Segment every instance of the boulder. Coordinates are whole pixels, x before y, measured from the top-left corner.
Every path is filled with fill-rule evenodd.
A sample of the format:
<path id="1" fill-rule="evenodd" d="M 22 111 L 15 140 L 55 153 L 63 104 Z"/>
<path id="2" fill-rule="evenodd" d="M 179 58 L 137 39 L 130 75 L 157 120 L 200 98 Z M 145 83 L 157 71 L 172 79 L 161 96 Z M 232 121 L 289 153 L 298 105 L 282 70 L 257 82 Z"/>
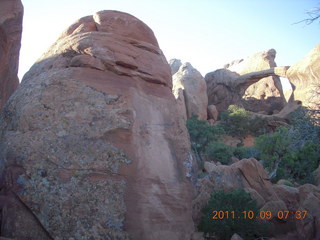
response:
<path id="1" fill-rule="evenodd" d="M 255 200 L 258 208 L 260 209 L 261 208 L 265 205 L 266 202 L 257 191 L 251 188 L 245 188 L 244 190 L 248 193 L 249 193 L 251 198 Z"/>
<path id="2" fill-rule="evenodd" d="M 297 211 L 306 211 L 305 218 L 298 219 L 296 222 L 296 234 L 299 239 L 320 239 L 320 230 L 319 232 L 320 226 L 320 188 L 314 185 L 310 184 L 306 184 L 298 187 L 299 195 L 299 201 L 300 207 L 294 210 Z"/>
<path id="3" fill-rule="evenodd" d="M 320 214 L 320 188 L 315 186 L 315 185 L 310 184 L 306 184 L 299 187 L 299 195 L 300 207 L 301 207 L 309 212 L 307 213 L 317 219 L 319 224 Z"/>
<path id="4" fill-rule="evenodd" d="M 277 200 L 275 201 L 270 201 L 265 204 L 260 210 L 261 211 L 265 211 L 263 212 L 270 211 L 271 213 L 273 218 L 277 218 L 279 212 L 282 211 L 288 211 L 286 204 L 282 201 L 281 200 Z"/>
<path id="5" fill-rule="evenodd" d="M 276 199 L 276 195 L 273 189 L 272 190 L 272 185 L 269 179 L 268 178 L 267 173 L 263 167 L 256 159 L 252 158 L 248 159 L 243 159 L 240 161 L 236 163 L 231 165 L 231 169 L 233 169 L 233 171 L 237 173 L 236 176 L 240 176 L 241 178 L 241 184 L 239 181 L 236 185 L 240 186 L 249 187 L 253 189 L 258 193 L 267 201 L 273 200 Z M 227 174 L 225 177 L 226 177 L 227 180 Z"/>
<path id="6" fill-rule="evenodd" d="M 238 60 L 224 66 L 224 69 L 219 69 L 206 75 L 205 78 L 207 84 L 209 104 L 213 104 L 216 105 L 219 111 L 225 111 L 229 105 L 234 104 L 243 105 L 248 110 L 255 112 L 263 111 L 270 112 L 274 110 L 281 110 L 285 103 L 285 100 L 280 79 L 278 74 L 284 74 L 284 69 L 288 69 L 285 67 L 277 67 L 275 61 L 274 61 L 276 53 L 274 49 L 270 49 L 253 55 L 245 59 Z"/>
<path id="7" fill-rule="evenodd" d="M 204 170 L 209 173 L 212 172 L 217 165 L 213 162 L 211 162 L 205 161 L 204 164 Z"/>
<path id="8" fill-rule="evenodd" d="M 320 235 L 319 228 L 320 227 L 319 222 L 320 216 L 319 212 L 320 206 L 319 207 L 320 199 L 320 189 L 315 186 L 311 184 L 306 184 L 299 187 L 300 188 L 295 188 L 283 185 L 275 185 L 274 188 L 276 192 L 278 197 L 283 200 L 287 207 L 290 215 L 286 220 L 284 224 L 282 220 L 281 222 L 274 222 L 273 232 L 277 233 L 277 239 L 308 239 L 312 240 L 315 239 L 319 239 Z M 306 211 L 306 215 L 305 215 L 300 211 Z"/>
<path id="9" fill-rule="evenodd" d="M 273 185 L 273 188 L 280 200 L 282 200 L 286 205 L 289 211 L 294 211 L 299 208 L 299 191 L 297 188 L 288 186 L 286 185 L 280 185 L 276 184 L 278 185 Z"/>
<path id="10" fill-rule="evenodd" d="M 214 126 L 217 122 L 216 121 L 212 119 L 208 119 L 207 121 L 210 126 Z"/>
<path id="11" fill-rule="evenodd" d="M 284 235 L 295 230 L 296 225 L 292 217 L 292 215 L 285 215 L 286 211 L 288 211 L 288 209 L 286 205 L 283 201 L 279 200 L 274 200 L 266 203 L 260 210 L 259 210 L 261 214 L 262 212 L 266 213 L 267 211 L 271 213 L 272 218 L 264 221 L 268 224 L 268 231 L 270 235 L 270 232 L 272 236 L 275 236 Z M 282 216 L 281 213 L 285 213 Z"/>
<path id="12" fill-rule="evenodd" d="M 200 211 L 207 203 L 213 190 L 222 190 L 227 192 L 236 189 L 244 189 L 256 202 L 261 211 L 271 211 L 273 216 L 267 223 L 270 226 L 269 233 L 277 239 L 307 239 L 312 240 L 318 234 L 319 224 L 319 203 L 320 191 L 318 187 L 308 184 L 295 188 L 283 185 L 273 185 L 269 180 L 266 172 L 257 160 L 252 159 L 243 159 L 229 166 L 224 165 L 216 166 L 212 169 L 207 177 L 198 181 L 197 188 L 197 196 L 193 202 L 193 215 L 196 223 L 199 221 L 201 216 Z M 308 210 L 308 216 L 304 219 L 295 219 L 292 213 L 298 210 Z M 287 219 L 277 219 L 278 211 L 290 211 L 291 216 Z"/>
<path id="13" fill-rule="evenodd" d="M 193 217 L 197 223 L 201 216 L 200 211 L 207 203 L 210 198 L 211 193 L 215 190 L 223 190 L 227 192 L 237 189 L 243 189 L 250 194 L 251 198 L 255 200 L 260 211 L 271 211 L 273 218 L 263 221 L 268 224 L 270 236 L 283 240 L 296 239 L 306 239 L 308 240 L 319 239 L 320 233 L 318 229 L 320 229 L 320 188 L 311 184 L 306 184 L 296 188 L 278 184 L 274 185 L 268 180 L 267 173 L 256 159 L 244 159 L 229 166 L 224 165 L 216 166 L 212 169 L 207 177 L 199 180 L 197 186 L 197 196 L 193 202 Z M 302 219 L 295 218 L 294 211 L 307 211 L 306 217 Z M 289 211 L 288 219 L 279 219 L 277 214 L 281 211 Z"/>
<path id="14" fill-rule="evenodd" d="M 172 92 L 171 71 L 151 29 L 140 20 L 128 14 L 115 11 L 103 11 L 81 19 L 67 29 L 40 59 L 35 63 L 24 77 L 20 86 L 6 105 L 0 117 L 0 205 L 3 216 L 1 220 L 1 234 L 5 233 L 4 237 L 16 239 L 74 239 L 190 239 L 194 229 L 192 218 L 191 204 L 193 197 L 193 187 L 190 180 L 193 163 L 186 127 Z"/>
<path id="15" fill-rule="evenodd" d="M 178 89 L 183 89 L 183 91 L 187 116 L 189 119 L 193 115 L 197 115 L 199 120 L 207 120 L 207 112 L 208 102 L 207 93 L 207 89 L 205 81 L 200 72 L 193 68 L 190 63 L 185 63 L 180 66 L 178 71 L 172 76 L 173 80 L 173 91 L 177 99 Z M 173 61 L 172 68 L 174 67 Z"/>
<path id="16" fill-rule="evenodd" d="M 229 166 L 225 165 L 219 165 L 211 169 L 209 176 L 207 178 L 199 180 L 198 185 L 197 197 L 194 199 L 193 204 L 194 217 L 196 221 L 200 218 L 200 214 L 201 210 L 207 203 L 213 190 L 218 190 L 231 191 L 237 189 L 247 189 L 250 193 L 250 195 L 258 200 L 260 204 L 270 201 L 275 200 L 279 200 L 275 192 L 272 187 L 272 183 L 268 180 L 267 174 L 260 163 L 256 159 L 250 158 L 252 159 L 243 159 Z"/>
<path id="17" fill-rule="evenodd" d="M 0 70 L 0 110 L 1 110 L 9 98 L 19 85 L 18 73 L 19 59 L 19 55 L 21 43 L 22 28 L 23 10 L 23 6 L 20 0 L 2 0 L 0 3 Z"/>
<path id="18" fill-rule="evenodd" d="M 208 118 L 210 119 L 214 119 L 212 120 L 216 121 L 218 120 L 218 116 L 219 114 L 217 109 L 215 105 L 209 105 L 208 108 Z"/>
<path id="19" fill-rule="evenodd" d="M 236 157 L 232 156 L 230 160 L 231 163 L 235 163 L 241 160 Z"/>
<path id="20" fill-rule="evenodd" d="M 319 63 L 320 59 L 320 43 L 315 48 L 310 51 L 306 56 L 297 63 L 292 66 L 288 69 L 286 73 L 286 77 L 288 78 L 292 85 L 294 91 L 292 97 L 291 95 L 291 100 L 298 100 L 302 102 L 303 106 L 319 109 L 320 94 L 320 67 Z"/>

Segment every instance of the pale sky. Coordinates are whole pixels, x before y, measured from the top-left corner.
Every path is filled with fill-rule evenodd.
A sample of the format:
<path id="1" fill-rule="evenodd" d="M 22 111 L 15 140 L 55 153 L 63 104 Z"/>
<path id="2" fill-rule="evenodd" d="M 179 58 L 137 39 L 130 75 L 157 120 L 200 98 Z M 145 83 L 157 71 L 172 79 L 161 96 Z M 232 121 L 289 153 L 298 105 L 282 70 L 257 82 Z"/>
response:
<path id="1" fill-rule="evenodd" d="M 306 11 L 316 7 L 320 7 L 320 0 L 174 0 L 70 0 L 56 0 L 52 1 L 36 0 L 23 0 L 24 8 L 24 18 L 22 44 L 20 56 L 19 76 L 20 80 L 24 74 L 42 54 L 53 44 L 60 34 L 65 29 L 78 19 L 84 16 L 91 15 L 100 10 L 116 10 L 130 13 L 144 22 L 153 30 L 161 48 L 167 59 L 178 58 L 185 62 L 189 62 L 201 72 L 203 76 L 207 73 L 223 67 L 224 64 L 236 59 L 244 58 L 257 52 L 273 48 L 277 51 L 276 63 L 280 66 L 287 65 L 292 65 L 298 61 L 320 42 L 320 22 L 307 25 L 303 23 L 293 24 L 306 18 Z"/>

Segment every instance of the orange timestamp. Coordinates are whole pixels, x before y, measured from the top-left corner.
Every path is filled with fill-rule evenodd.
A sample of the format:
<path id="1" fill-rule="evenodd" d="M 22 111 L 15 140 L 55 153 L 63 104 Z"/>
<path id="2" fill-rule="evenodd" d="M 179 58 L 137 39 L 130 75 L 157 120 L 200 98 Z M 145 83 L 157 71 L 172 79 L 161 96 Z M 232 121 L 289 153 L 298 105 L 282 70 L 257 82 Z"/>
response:
<path id="1" fill-rule="evenodd" d="M 213 214 L 212 219 L 216 220 L 231 219 L 266 219 L 268 220 L 274 217 L 275 217 L 281 220 L 285 220 L 290 218 L 297 219 L 305 219 L 307 215 L 307 211 L 303 210 L 291 211 L 283 210 L 285 211 L 277 211 L 276 213 L 272 213 L 272 211 L 264 211 L 262 210 L 257 212 L 251 211 L 253 210 L 237 212 L 233 211 L 225 211 L 219 210 L 221 211 L 212 211 Z"/>

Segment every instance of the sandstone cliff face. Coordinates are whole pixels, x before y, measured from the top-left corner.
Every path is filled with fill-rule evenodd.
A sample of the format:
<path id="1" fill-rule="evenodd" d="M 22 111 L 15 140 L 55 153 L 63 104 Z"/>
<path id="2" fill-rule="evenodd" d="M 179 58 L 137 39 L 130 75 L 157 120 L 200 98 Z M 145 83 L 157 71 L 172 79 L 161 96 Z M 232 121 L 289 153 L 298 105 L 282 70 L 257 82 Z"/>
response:
<path id="1" fill-rule="evenodd" d="M 207 84 L 209 105 L 210 104 L 216 105 L 219 111 L 223 111 L 227 109 L 230 104 L 239 104 L 244 106 L 248 110 L 255 112 L 263 111 L 266 112 L 271 112 L 274 110 L 281 110 L 284 105 L 285 100 L 280 80 L 274 69 L 278 69 L 274 60 L 276 53 L 274 49 L 270 49 L 253 55 L 245 59 L 237 60 L 229 64 L 226 64 L 224 69 L 220 69 L 207 74 L 205 78 Z"/>
<path id="2" fill-rule="evenodd" d="M 303 105 L 308 107 L 315 108 L 319 108 L 320 94 L 319 96 L 320 90 L 320 44 L 313 49 L 309 52 L 307 56 L 306 56 L 297 63 L 289 68 L 286 73 L 286 76 L 293 85 L 294 91 L 292 99 L 301 101 Z"/>
<path id="3" fill-rule="evenodd" d="M 38 239 L 157 239 L 189 239 L 194 229 L 191 210 L 191 203 L 193 196 L 193 187 L 186 176 L 190 176 L 192 161 L 186 128 L 171 90 L 172 86 L 170 68 L 160 49 L 152 31 L 142 22 L 129 14 L 113 11 L 103 11 L 79 20 L 67 29 L 57 41 L 26 74 L 19 88 L 13 95 L 0 117 L 0 173 L 2 177 L 1 186 L 0 206 L 3 210 L 1 235 L 13 238 L 42 236 Z"/>
<path id="4" fill-rule="evenodd" d="M 173 81 L 173 88 L 172 90 L 177 100 L 184 98 L 185 111 L 188 119 L 193 115 L 197 115 L 200 120 L 207 120 L 207 111 L 208 103 L 207 90 L 206 83 L 200 72 L 195 69 L 190 63 L 184 63 L 182 64 L 180 60 L 175 59 L 170 61 L 171 69 Z M 182 92 L 183 98 L 181 95 Z M 183 105 L 183 102 L 180 104 Z"/>
<path id="5" fill-rule="evenodd" d="M 20 0 L 2 0 L 0 3 L 0 87 L 0 110 L 14 91 L 15 91 L 19 84 L 19 81 L 17 75 L 18 71 L 19 59 L 19 54 L 21 43 L 23 8 L 22 4 Z"/>

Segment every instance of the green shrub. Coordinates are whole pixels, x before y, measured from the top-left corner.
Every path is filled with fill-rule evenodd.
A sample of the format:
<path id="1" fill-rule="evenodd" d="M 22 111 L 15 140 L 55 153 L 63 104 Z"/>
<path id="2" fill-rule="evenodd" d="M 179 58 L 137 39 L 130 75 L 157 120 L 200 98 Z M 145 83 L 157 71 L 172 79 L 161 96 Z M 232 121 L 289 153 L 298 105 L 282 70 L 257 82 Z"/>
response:
<path id="1" fill-rule="evenodd" d="M 244 218 L 244 211 L 252 211 L 256 217 L 258 213 L 258 209 L 256 205 L 256 201 L 251 199 L 250 195 L 243 190 L 238 189 L 228 193 L 221 191 L 216 191 L 212 193 L 207 205 L 202 210 L 203 215 L 198 226 L 198 230 L 211 235 L 215 235 L 222 239 L 230 239 L 233 234 L 236 233 L 240 235 L 244 239 L 254 239 L 262 235 L 264 231 L 264 226 L 259 223 L 255 217 L 252 220 L 248 218 Z M 228 211 L 228 219 L 226 215 L 220 219 L 213 219 L 213 211 Z M 234 215 L 230 213 L 234 210 Z"/>
<path id="2" fill-rule="evenodd" d="M 264 167 L 268 169 L 270 178 L 275 182 L 281 179 L 287 179 L 293 182 L 303 183 L 313 183 L 312 172 L 319 166 L 320 160 L 320 128 L 317 122 L 307 109 L 300 108 L 290 116 L 290 127 L 279 127 L 274 133 L 262 135 L 256 138 L 255 146 L 253 148 L 243 147 L 234 148 L 226 145 L 221 142 L 221 135 L 226 134 L 243 137 L 248 134 L 256 135 L 266 131 L 266 121 L 261 118 L 252 117 L 245 109 L 231 104 L 227 113 L 221 114 L 221 125 L 211 126 L 205 121 L 199 120 L 194 116 L 187 120 L 187 127 L 190 135 L 192 147 L 198 159 L 200 168 L 203 168 L 203 163 L 202 156 L 206 155 L 207 157 L 225 164 L 229 163 L 232 155 L 240 159 L 253 157 L 257 159 L 262 160 Z"/>
<path id="3" fill-rule="evenodd" d="M 311 142 L 320 144 L 320 126 L 316 123 L 318 123 L 318 119 L 313 115 L 313 112 L 303 107 L 301 107 L 297 109 L 297 110 L 290 114 L 289 119 L 291 126 L 292 131 L 291 136 L 291 137 L 297 139 L 295 148 L 300 148 L 307 142 Z"/>
<path id="4" fill-rule="evenodd" d="M 258 157 L 260 152 L 256 149 L 252 147 L 238 147 L 234 149 L 233 154 L 236 157 L 241 160 L 241 159 L 248 158 L 256 158 Z"/>
<path id="5" fill-rule="evenodd" d="M 268 126 L 267 128 L 268 122 L 266 119 L 259 116 L 254 116 L 249 119 L 249 130 L 248 132 L 254 136 L 258 136 L 262 134 L 266 134 L 268 131 Z"/>
<path id="6" fill-rule="evenodd" d="M 206 152 L 208 158 L 209 156 L 210 160 L 212 160 L 221 162 L 223 164 L 229 164 L 230 162 L 230 160 L 233 155 L 233 151 L 234 151 L 233 147 L 231 147 L 223 143 L 223 142 L 218 141 L 216 142 L 210 142 L 207 147 Z"/>
<path id="7" fill-rule="evenodd" d="M 186 124 L 188 131 L 190 135 L 192 145 L 194 146 L 199 153 L 204 152 L 207 146 L 211 141 L 215 141 L 220 140 L 221 136 L 221 135 L 225 134 L 224 130 L 219 126 L 211 126 L 204 120 L 199 120 L 198 121 L 197 116 L 193 115 L 190 119 L 187 120 Z"/>
<path id="8" fill-rule="evenodd" d="M 221 120 L 221 125 L 226 132 L 226 133 L 231 135 L 234 136 L 244 136 L 248 131 L 248 127 L 249 115 L 247 111 L 245 109 L 235 105 L 230 105 L 227 112 L 224 112 L 220 114 Z"/>
<path id="9" fill-rule="evenodd" d="M 292 156 L 294 154 L 291 148 L 293 143 L 293 139 L 288 137 L 289 133 L 289 129 L 284 127 L 279 127 L 276 132 L 272 134 L 259 136 L 255 141 L 255 148 L 260 151 L 259 158 L 263 161 L 263 165 L 269 172 L 269 177 L 275 182 L 283 178 L 290 178 L 289 169 L 286 168 L 294 165 Z"/>
<path id="10" fill-rule="evenodd" d="M 279 182 L 277 181 L 281 179 L 287 179 L 288 181 L 287 177 L 288 179 L 288 174 L 286 174 L 286 172 L 284 168 L 280 167 L 279 166 L 276 170 L 276 174 L 274 178 L 273 177 L 272 182 L 277 183 L 275 182 Z"/>
<path id="11" fill-rule="evenodd" d="M 275 133 L 268 135 L 262 135 L 255 139 L 255 149 L 260 150 L 260 154 L 259 156 L 263 161 L 264 166 L 271 172 L 272 171 L 276 169 L 283 158 L 289 154 L 290 154 L 290 149 L 289 147 L 291 143 L 291 139 L 287 138 L 288 129 L 283 127 L 280 127 Z"/>
<path id="12" fill-rule="evenodd" d="M 253 134 L 251 135 L 257 136 L 267 132 L 267 120 L 261 117 L 253 116 L 247 111 L 243 108 L 236 105 L 230 105 L 227 112 L 220 113 L 221 121 L 221 125 L 228 135 L 237 136 L 243 137 L 248 134 Z"/>
<path id="13" fill-rule="evenodd" d="M 285 170 L 286 174 L 285 173 L 286 178 L 290 179 L 302 184 L 307 183 L 313 183 L 314 180 L 312 172 L 318 168 L 320 160 L 320 145 L 310 142 L 308 142 L 296 153 L 289 155 L 284 161 L 281 165 Z"/>
<path id="14" fill-rule="evenodd" d="M 254 147 L 260 151 L 259 159 L 263 160 L 263 165 L 269 170 L 271 179 L 275 182 L 283 178 L 303 184 L 306 183 L 313 183 L 312 172 L 319 166 L 320 160 L 320 145 L 314 138 L 312 142 L 304 133 L 300 134 L 301 129 L 298 129 L 294 127 L 289 128 L 279 127 L 275 133 L 268 135 L 259 136 L 256 140 Z"/>

